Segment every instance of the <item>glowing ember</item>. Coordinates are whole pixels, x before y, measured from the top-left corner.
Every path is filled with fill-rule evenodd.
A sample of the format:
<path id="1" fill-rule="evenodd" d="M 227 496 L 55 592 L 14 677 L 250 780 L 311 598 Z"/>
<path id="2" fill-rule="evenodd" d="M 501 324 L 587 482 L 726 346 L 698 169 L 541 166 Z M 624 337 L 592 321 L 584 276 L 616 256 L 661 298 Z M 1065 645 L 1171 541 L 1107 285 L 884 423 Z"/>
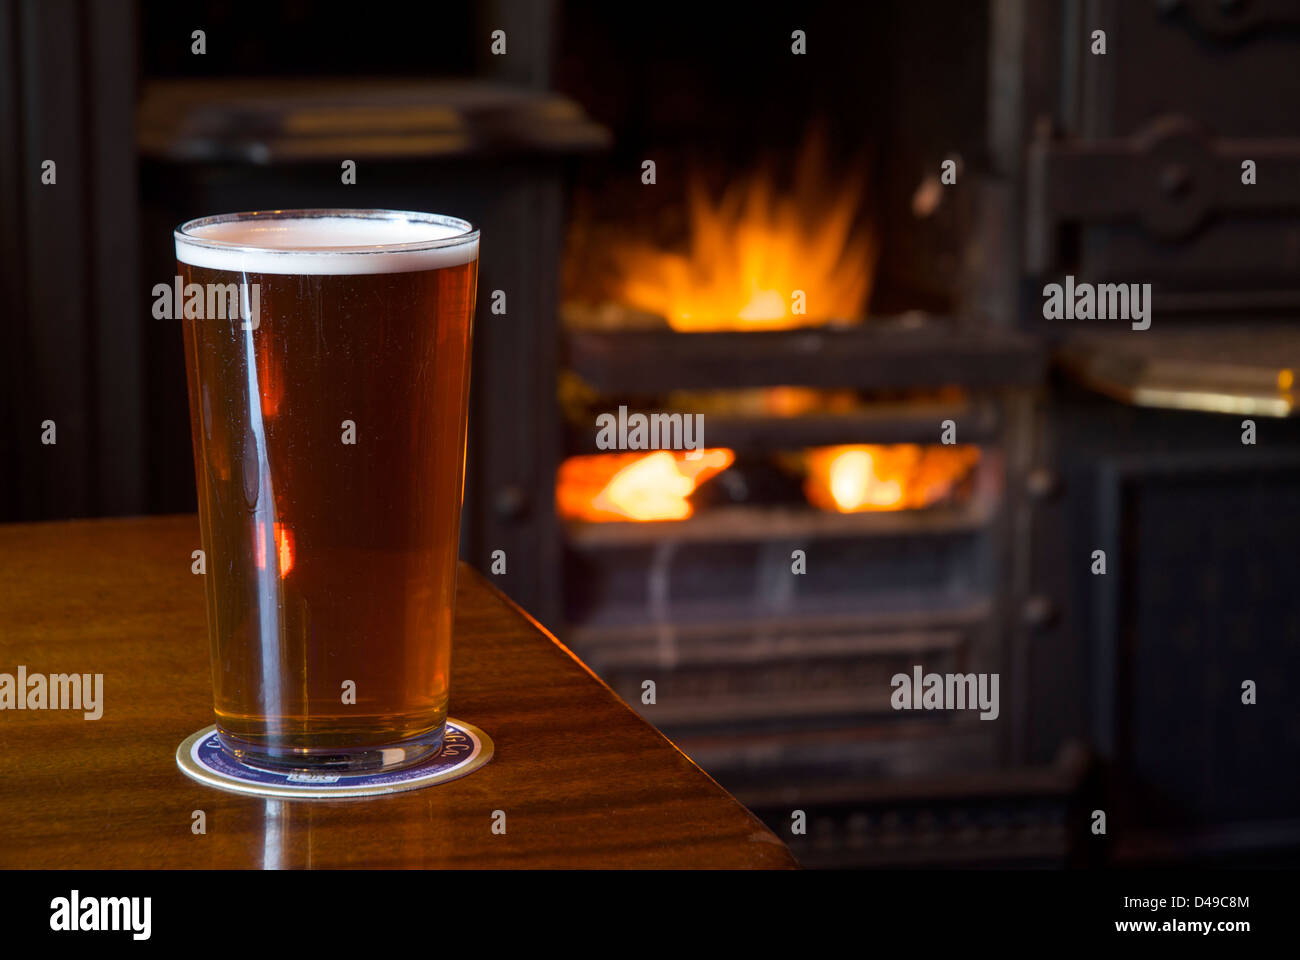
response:
<path id="1" fill-rule="evenodd" d="M 966 478 L 980 457 L 978 448 L 970 446 L 925 446 L 902 444 L 885 446 L 871 445 L 825 447 L 808 451 L 806 455 L 807 475 L 804 490 L 809 502 L 820 509 L 842 513 L 915 509 L 929 506 L 950 496 L 956 485 Z"/>
<path id="2" fill-rule="evenodd" d="M 689 190 L 690 239 L 686 255 L 640 246 L 615 251 L 614 259 L 622 275 L 618 298 L 628 306 L 664 316 L 676 330 L 773 329 L 823 324 L 828 320 L 860 321 L 870 292 L 876 249 L 873 235 L 854 226 L 862 190 L 862 177 L 848 178 L 836 190 L 825 185 L 832 179 L 823 167 L 820 137 L 809 137 L 790 194 L 778 197 L 770 175 L 759 174 L 731 188 L 715 203 L 696 181 Z M 803 304 L 797 303 L 795 291 L 803 291 Z"/>
<path id="3" fill-rule="evenodd" d="M 568 458 L 561 466 L 557 486 L 557 509 L 564 518 L 594 521 L 627 520 L 680 520 L 691 516 L 693 508 L 686 498 L 703 482 L 731 465 L 735 454 L 725 448 L 699 451 L 603 454 Z"/>

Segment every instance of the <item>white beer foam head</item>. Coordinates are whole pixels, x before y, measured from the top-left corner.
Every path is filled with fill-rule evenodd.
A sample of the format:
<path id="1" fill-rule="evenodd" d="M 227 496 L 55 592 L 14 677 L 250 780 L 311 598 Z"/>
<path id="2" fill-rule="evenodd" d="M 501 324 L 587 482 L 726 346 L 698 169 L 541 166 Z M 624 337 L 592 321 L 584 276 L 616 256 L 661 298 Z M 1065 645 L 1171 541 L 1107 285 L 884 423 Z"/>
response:
<path id="1" fill-rule="evenodd" d="M 411 272 L 464 264 L 478 257 L 478 231 L 467 221 L 431 214 L 394 211 L 358 210 L 288 210 L 225 215 L 189 221 L 174 232 L 177 261 L 195 266 L 240 273 L 341 275 Z"/>

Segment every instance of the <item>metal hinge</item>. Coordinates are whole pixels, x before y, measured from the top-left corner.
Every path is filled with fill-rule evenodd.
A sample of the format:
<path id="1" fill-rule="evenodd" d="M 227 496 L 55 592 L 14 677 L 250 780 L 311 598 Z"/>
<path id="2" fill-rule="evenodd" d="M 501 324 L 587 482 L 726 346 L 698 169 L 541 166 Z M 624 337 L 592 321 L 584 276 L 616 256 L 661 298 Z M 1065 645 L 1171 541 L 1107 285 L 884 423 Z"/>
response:
<path id="1" fill-rule="evenodd" d="M 1186 239 L 1215 215 L 1281 215 L 1300 210 L 1300 139 L 1213 139 L 1186 117 L 1166 115 L 1129 138 L 1086 142 L 1054 139 L 1044 123 L 1030 145 L 1027 168 L 1027 216 L 1026 267 L 1037 274 L 1054 269 L 1059 262 L 1062 231 L 1070 226 L 1123 221 L 1140 223 L 1153 238 L 1165 242 Z M 1254 184 L 1242 182 L 1247 159 L 1255 164 Z"/>

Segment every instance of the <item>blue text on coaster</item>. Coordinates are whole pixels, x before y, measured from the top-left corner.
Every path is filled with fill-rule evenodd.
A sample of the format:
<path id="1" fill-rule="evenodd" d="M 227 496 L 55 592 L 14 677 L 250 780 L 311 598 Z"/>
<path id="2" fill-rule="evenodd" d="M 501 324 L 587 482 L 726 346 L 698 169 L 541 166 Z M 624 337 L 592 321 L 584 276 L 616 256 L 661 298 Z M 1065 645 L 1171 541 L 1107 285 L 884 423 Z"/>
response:
<path id="1" fill-rule="evenodd" d="M 207 785 L 248 795 L 296 799 L 331 799 L 382 795 L 422 788 L 464 776 L 485 765 L 493 755 L 494 743 L 480 728 L 449 718 L 442 748 L 437 754 L 410 767 L 391 772 L 349 775 L 300 771 L 276 772 L 244 765 L 230 758 L 222 749 L 214 725 L 190 735 L 178 748 L 175 759 L 181 771 L 191 778 Z"/>

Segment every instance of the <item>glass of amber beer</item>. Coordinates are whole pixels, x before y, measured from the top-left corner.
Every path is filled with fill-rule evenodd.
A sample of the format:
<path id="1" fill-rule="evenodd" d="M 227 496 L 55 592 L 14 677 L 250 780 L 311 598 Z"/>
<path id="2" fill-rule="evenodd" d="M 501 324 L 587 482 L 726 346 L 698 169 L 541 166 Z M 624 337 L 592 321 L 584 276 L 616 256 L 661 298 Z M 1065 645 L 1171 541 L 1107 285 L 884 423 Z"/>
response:
<path id="1" fill-rule="evenodd" d="M 329 209 L 264 211 L 209 217 L 184 223 L 175 234 L 202 541 L 217 730 L 224 748 L 240 762 L 272 769 L 299 768 L 335 773 L 375 772 L 407 766 L 440 749 L 447 717 L 451 633 L 465 458 L 469 366 L 477 274 L 478 230 L 464 220 L 413 212 Z"/>

